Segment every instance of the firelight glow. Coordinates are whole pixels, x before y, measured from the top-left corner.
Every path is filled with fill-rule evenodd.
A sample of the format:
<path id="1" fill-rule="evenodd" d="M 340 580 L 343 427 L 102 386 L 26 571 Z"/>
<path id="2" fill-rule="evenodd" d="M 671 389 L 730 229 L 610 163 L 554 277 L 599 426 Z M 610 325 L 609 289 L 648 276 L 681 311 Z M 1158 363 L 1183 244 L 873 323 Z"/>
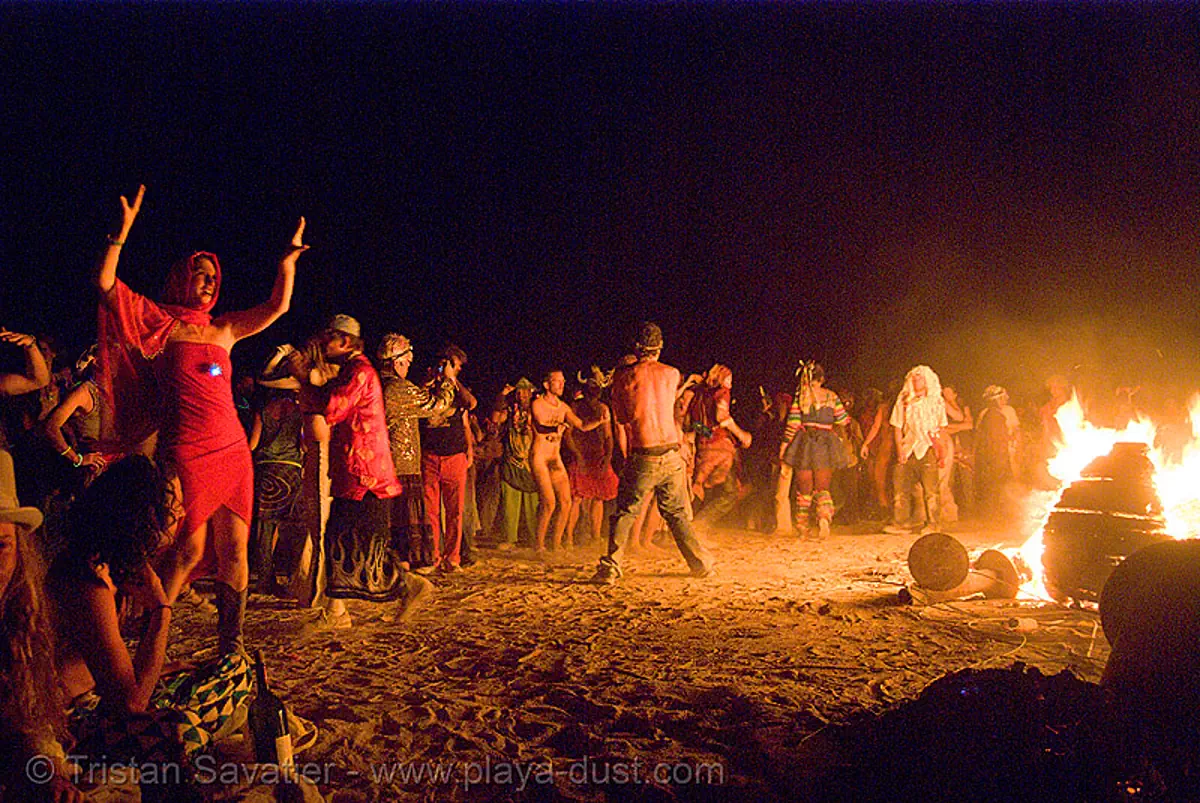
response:
<path id="1" fill-rule="evenodd" d="M 1148 419 L 1135 419 L 1121 430 L 1096 426 L 1087 420 L 1085 411 L 1075 395 L 1056 412 L 1056 419 L 1062 432 L 1062 440 L 1057 445 L 1057 454 L 1049 461 L 1048 472 L 1061 483 L 1061 490 L 1049 492 L 1035 492 L 1028 499 L 1028 519 L 1033 534 L 1016 553 L 1034 573 L 1032 579 L 1021 586 L 1022 596 L 1051 599 L 1044 584 L 1043 555 L 1043 530 L 1052 511 L 1067 487 L 1080 478 L 1085 467 L 1094 460 L 1109 453 L 1115 444 L 1133 442 L 1147 445 L 1154 468 L 1154 485 L 1162 504 L 1167 533 L 1177 539 L 1191 537 L 1200 531 L 1200 393 L 1192 398 L 1189 409 L 1192 437 L 1185 447 L 1180 461 L 1168 461 L 1163 451 L 1155 446 L 1156 425 Z"/>

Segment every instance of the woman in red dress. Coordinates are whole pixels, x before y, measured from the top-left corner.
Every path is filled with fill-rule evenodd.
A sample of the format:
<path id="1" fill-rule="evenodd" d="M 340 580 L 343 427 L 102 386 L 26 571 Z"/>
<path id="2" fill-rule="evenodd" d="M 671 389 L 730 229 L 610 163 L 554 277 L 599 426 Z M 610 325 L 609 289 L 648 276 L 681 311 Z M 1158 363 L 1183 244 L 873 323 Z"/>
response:
<path id="1" fill-rule="evenodd" d="M 293 287 L 296 258 L 308 248 L 301 243 L 305 223 L 302 217 L 290 246 L 281 259 L 270 300 L 250 309 L 212 318 L 221 283 L 221 269 L 215 254 L 198 252 L 172 266 L 160 303 L 132 291 L 115 276 L 120 253 L 140 208 L 146 187 L 141 186 L 132 204 L 123 196 L 120 232 L 110 236 L 94 277 L 102 299 L 99 308 L 99 382 L 113 417 L 101 425 L 120 441 L 136 445 L 158 430 L 158 459 L 177 473 L 184 509 L 182 522 L 163 571 L 163 587 L 171 604 L 209 548 L 216 561 L 219 653 L 242 650 L 242 629 L 249 577 L 247 550 L 253 495 L 253 472 L 249 448 L 232 397 L 230 351 L 235 342 L 262 331 L 288 310 Z"/>

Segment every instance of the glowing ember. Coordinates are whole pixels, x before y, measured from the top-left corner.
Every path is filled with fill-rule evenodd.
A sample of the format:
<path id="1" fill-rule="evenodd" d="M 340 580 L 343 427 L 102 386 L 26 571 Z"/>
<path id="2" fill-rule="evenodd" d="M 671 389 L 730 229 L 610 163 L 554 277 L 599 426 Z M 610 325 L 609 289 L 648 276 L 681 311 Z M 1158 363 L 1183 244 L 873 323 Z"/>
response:
<path id="1" fill-rule="evenodd" d="M 1167 534 L 1176 539 L 1187 538 L 1200 531 L 1200 394 L 1190 404 L 1192 439 L 1185 447 L 1180 462 L 1169 462 L 1161 450 L 1155 447 L 1156 426 L 1149 420 L 1135 420 L 1121 430 L 1096 426 L 1088 421 L 1082 406 L 1075 395 L 1057 411 L 1056 418 L 1062 432 L 1062 441 L 1057 444 L 1057 454 L 1049 461 L 1048 472 L 1063 484 L 1060 491 L 1034 492 L 1029 498 L 1027 526 L 1032 535 L 1017 552 L 1017 557 L 1032 569 L 1033 579 L 1021 587 L 1022 594 L 1044 599 L 1050 598 L 1045 582 L 1043 563 L 1043 532 L 1051 513 L 1071 484 L 1080 480 L 1086 467 L 1096 459 L 1109 454 L 1117 443 L 1145 444 L 1148 448 L 1148 455 L 1154 467 L 1153 485 L 1162 503 Z"/>

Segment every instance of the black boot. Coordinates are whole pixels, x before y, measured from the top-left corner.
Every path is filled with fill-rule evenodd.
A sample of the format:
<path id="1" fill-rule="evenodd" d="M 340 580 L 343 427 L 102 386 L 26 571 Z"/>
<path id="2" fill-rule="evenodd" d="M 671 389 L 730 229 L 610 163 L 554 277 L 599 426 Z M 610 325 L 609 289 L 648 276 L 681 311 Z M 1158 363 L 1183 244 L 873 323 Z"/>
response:
<path id="1" fill-rule="evenodd" d="M 226 655 L 236 652 L 244 652 L 243 633 L 243 626 L 247 597 L 247 589 L 236 591 L 223 582 L 217 581 L 214 585 L 216 593 L 215 601 L 218 611 L 218 623 L 217 627 L 219 655 Z"/>

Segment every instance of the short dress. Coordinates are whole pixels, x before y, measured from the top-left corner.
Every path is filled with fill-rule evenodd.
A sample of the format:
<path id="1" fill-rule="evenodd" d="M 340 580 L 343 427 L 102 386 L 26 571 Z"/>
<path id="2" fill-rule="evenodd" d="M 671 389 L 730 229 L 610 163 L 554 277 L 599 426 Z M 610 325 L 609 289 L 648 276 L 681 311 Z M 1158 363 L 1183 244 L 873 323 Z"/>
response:
<path id="1" fill-rule="evenodd" d="M 225 349 L 215 344 L 171 341 L 153 363 L 165 410 L 159 437 L 159 456 L 175 469 L 181 482 L 184 519 L 180 534 L 192 533 L 224 506 L 248 523 L 252 519 L 254 488 L 253 463 L 245 434 L 238 417 L 232 394 L 230 356 Z"/>
<path id="2" fill-rule="evenodd" d="M 801 412 L 801 428 L 796 434 L 785 454 L 785 461 L 796 470 L 838 470 L 848 466 L 848 457 L 843 443 L 834 430 L 834 426 L 845 422 L 848 418 L 837 395 L 832 395 L 814 409 Z"/>

